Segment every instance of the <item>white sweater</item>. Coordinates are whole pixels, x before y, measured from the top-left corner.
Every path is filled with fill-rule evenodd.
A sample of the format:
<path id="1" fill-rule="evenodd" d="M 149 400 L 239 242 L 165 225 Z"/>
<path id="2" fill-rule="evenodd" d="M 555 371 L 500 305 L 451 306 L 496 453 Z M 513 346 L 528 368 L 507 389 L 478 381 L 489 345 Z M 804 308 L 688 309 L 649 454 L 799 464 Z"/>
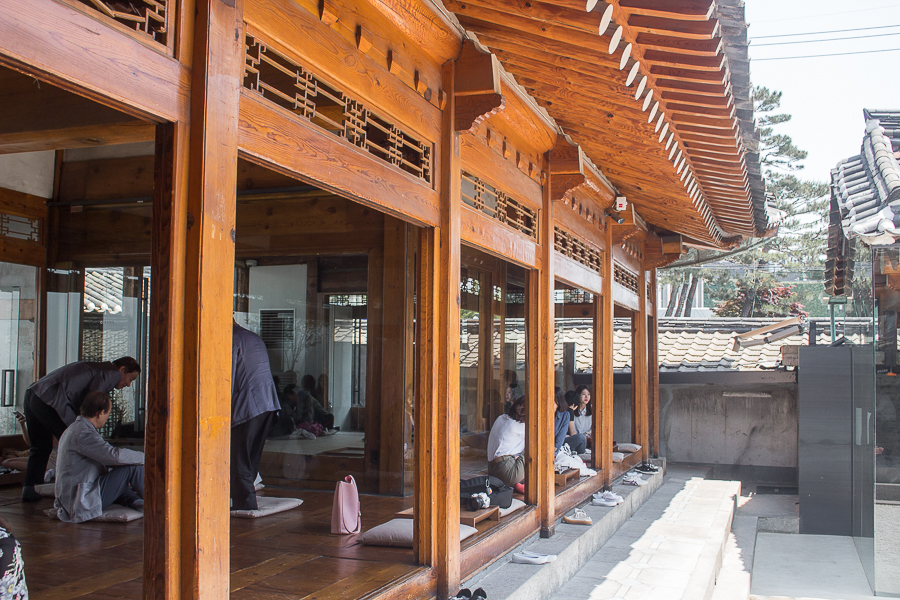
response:
<path id="1" fill-rule="evenodd" d="M 493 425 L 489 435 L 488 446 L 488 460 L 491 461 L 500 456 L 511 455 L 518 455 L 523 453 L 525 449 L 525 424 L 516 421 L 505 414 L 497 418 Z"/>

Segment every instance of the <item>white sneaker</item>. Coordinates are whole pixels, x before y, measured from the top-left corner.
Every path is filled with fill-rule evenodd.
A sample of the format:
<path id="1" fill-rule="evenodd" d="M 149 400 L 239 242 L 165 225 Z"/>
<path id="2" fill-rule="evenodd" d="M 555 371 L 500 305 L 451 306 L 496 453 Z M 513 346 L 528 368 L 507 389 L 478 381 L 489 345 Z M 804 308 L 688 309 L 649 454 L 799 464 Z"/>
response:
<path id="1" fill-rule="evenodd" d="M 611 500 L 595 497 L 592 498 L 591 504 L 595 506 L 608 507 L 612 507 L 617 506 L 620 502 L 613 500 Z"/>
<path id="2" fill-rule="evenodd" d="M 602 492 L 596 493 L 591 497 L 594 499 L 609 501 L 614 501 L 620 503 L 624 501 L 623 497 L 611 491 L 606 491 Z"/>
<path id="3" fill-rule="evenodd" d="M 649 483 L 640 476 L 640 475 L 632 473 L 628 473 L 623 476 L 622 483 L 625 485 L 639 486 L 643 486 Z"/>

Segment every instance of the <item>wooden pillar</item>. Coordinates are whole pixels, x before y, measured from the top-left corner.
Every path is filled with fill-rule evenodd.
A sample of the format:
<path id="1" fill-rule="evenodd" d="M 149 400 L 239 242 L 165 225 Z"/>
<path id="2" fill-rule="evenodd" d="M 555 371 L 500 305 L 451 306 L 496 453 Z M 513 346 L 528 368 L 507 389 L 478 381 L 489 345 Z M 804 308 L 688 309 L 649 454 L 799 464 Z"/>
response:
<path id="1" fill-rule="evenodd" d="M 145 597 L 173 599 L 227 598 L 229 591 L 229 472 L 232 293 L 233 285 L 238 111 L 244 51 L 242 1 L 201 0 L 196 3 L 193 42 L 193 64 L 190 126 L 180 123 L 160 126 L 157 136 L 156 191 L 154 206 L 153 296 L 150 389 L 147 411 L 147 496 L 145 508 Z"/>
<path id="2" fill-rule="evenodd" d="M 649 386 L 649 453 L 656 458 L 659 454 L 659 370 L 658 347 L 658 317 L 657 294 L 657 275 L 655 267 L 652 271 L 649 285 L 650 297 L 649 301 L 653 307 L 653 314 L 648 319 L 648 364 Z"/>
<path id="3" fill-rule="evenodd" d="M 595 456 L 599 455 L 599 465 L 603 472 L 603 482 L 605 487 L 611 483 L 612 469 L 612 451 L 614 416 L 613 386 L 614 326 L 614 308 L 612 296 L 612 286 L 614 269 L 613 260 L 613 241 L 611 228 L 607 221 L 606 233 L 607 249 L 603 256 L 603 295 L 595 299 L 595 335 L 594 370 L 598 375 L 595 379 L 595 393 L 597 397 L 595 401 L 594 433 L 595 437 Z"/>
<path id="4" fill-rule="evenodd" d="M 384 317 L 386 305 L 384 295 L 385 276 L 384 269 L 385 261 L 383 244 L 370 250 L 368 258 L 367 305 L 366 396 L 365 427 L 365 481 L 367 489 L 379 490 L 381 465 L 379 456 L 381 448 L 382 392 L 382 348 Z"/>
<path id="5" fill-rule="evenodd" d="M 528 362 L 528 409 L 526 447 L 526 499 L 529 504 L 537 503 L 540 513 L 540 537 L 551 537 L 555 531 L 555 488 L 553 474 L 554 451 L 553 430 L 554 365 L 553 358 L 554 317 L 553 222 L 551 187 L 548 174 L 543 186 L 543 198 L 538 220 L 538 240 L 541 246 L 541 261 L 539 270 L 530 272 L 528 277 L 527 336 L 528 344 L 526 354 Z M 543 161 L 543 172 L 549 173 L 547 155 Z"/>
<path id="6" fill-rule="evenodd" d="M 182 446 L 184 359 L 185 355 L 184 322 L 185 261 L 187 226 L 187 126 L 181 122 L 157 126 L 155 161 L 155 187 L 153 207 L 151 305 L 147 374 L 148 394 L 146 405 L 145 463 L 144 559 L 143 596 L 149 598 L 175 599 L 181 596 L 182 547 L 188 545 L 182 538 L 182 505 Z"/>
<path id="7" fill-rule="evenodd" d="M 576 342 L 565 342 L 563 345 L 562 382 L 562 389 L 565 391 L 575 389 L 574 377 L 576 369 Z"/>
<path id="8" fill-rule="evenodd" d="M 649 456 L 649 433 L 648 424 L 649 418 L 648 331 L 646 282 L 643 268 L 638 272 L 637 283 L 637 288 L 639 310 L 633 314 L 634 323 L 633 334 L 632 388 L 634 401 L 633 424 L 634 437 L 633 442 L 641 445 L 642 460 L 646 461 Z"/>
<path id="9" fill-rule="evenodd" d="M 433 450 L 435 474 L 434 480 L 435 508 L 434 533 L 436 554 L 433 558 L 437 577 L 437 595 L 439 599 L 450 597 L 458 590 L 460 581 L 459 502 L 459 430 L 460 419 L 459 392 L 460 379 L 459 360 L 460 334 L 460 247 L 461 167 L 459 149 L 459 136 L 455 128 L 455 95 L 448 94 L 447 104 L 442 115 L 441 166 L 441 213 L 440 224 L 434 231 L 433 267 L 436 277 L 434 284 L 433 313 L 437 335 L 433 341 L 436 364 L 433 368 L 436 376 L 434 428 L 437 432 Z M 444 65 L 442 75 L 442 90 L 455 90 L 455 62 L 451 61 Z"/>

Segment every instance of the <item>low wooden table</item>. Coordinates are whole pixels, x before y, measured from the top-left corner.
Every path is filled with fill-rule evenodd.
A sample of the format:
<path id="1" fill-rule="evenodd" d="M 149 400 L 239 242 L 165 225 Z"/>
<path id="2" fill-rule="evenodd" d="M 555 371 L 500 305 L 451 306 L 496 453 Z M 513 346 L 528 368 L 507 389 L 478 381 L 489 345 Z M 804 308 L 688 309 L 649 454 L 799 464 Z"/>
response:
<path id="1" fill-rule="evenodd" d="M 555 486 L 565 486 L 570 480 L 580 477 L 580 470 L 575 468 L 570 468 L 562 473 L 555 473 Z"/>
<path id="2" fill-rule="evenodd" d="M 460 523 L 469 526 L 475 527 L 477 523 L 487 520 L 500 521 L 500 510 L 498 506 L 490 506 L 490 507 L 474 511 L 470 511 L 461 509 L 460 514 Z M 413 519 L 413 508 L 409 508 L 394 514 L 395 518 L 406 518 Z"/>

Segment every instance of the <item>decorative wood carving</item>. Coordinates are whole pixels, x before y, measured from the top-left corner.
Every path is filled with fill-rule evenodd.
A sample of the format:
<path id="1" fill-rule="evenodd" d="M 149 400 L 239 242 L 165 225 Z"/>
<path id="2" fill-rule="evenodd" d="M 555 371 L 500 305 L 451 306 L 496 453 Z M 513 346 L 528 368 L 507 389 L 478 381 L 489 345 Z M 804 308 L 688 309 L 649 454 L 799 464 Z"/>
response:
<path id="1" fill-rule="evenodd" d="M 462 170 L 461 187 L 461 196 L 464 203 L 487 215 L 493 219 L 533 239 L 537 239 L 537 213 L 531 208 L 522 203 L 515 200 L 503 192 L 498 190 L 481 179 Z"/>
<path id="2" fill-rule="evenodd" d="M 146 35 L 154 41 L 166 46 L 167 42 L 167 22 L 168 0 L 75 0 L 79 3 L 87 6 L 128 27 Z"/>
<path id="3" fill-rule="evenodd" d="M 614 263 L 614 281 L 623 287 L 637 294 L 638 292 L 638 276 L 618 263 Z"/>
<path id="4" fill-rule="evenodd" d="M 269 101 L 364 150 L 386 162 L 428 183 L 432 183 L 432 145 L 419 140 L 377 115 L 367 107 L 326 83 L 303 67 L 270 48 L 263 41 L 247 35 L 244 86 Z"/>
<path id="5" fill-rule="evenodd" d="M 460 56 L 457 60 L 457 75 L 454 92 L 456 98 L 455 127 L 456 131 L 472 131 L 481 122 L 504 109 L 505 101 L 501 93 L 499 67 L 499 62 L 495 56 L 478 48 L 472 40 L 465 40 Z"/>
<path id="6" fill-rule="evenodd" d="M 581 264 L 602 276 L 603 274 L 603 252 L 587 244 L 573 234 L 559 227 L 555 227 L 554 247 L 557 252 Z"/>

